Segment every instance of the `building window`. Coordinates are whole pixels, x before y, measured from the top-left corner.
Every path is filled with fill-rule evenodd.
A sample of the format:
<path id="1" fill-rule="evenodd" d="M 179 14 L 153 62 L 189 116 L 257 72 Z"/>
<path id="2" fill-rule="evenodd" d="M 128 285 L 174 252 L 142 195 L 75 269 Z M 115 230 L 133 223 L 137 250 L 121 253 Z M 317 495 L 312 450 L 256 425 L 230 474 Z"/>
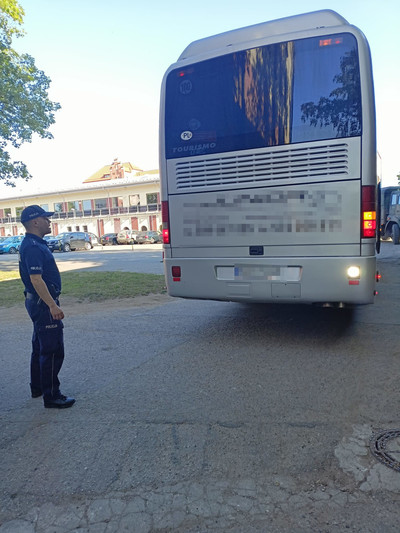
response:
<path id="1" fill-rule="evenodd" d="M 119 207 L 123 207 L 123 198 L 121 197 L 114 197 L 110 198 L 110 207 L 116 208 Z"/>
<path id="2" fill-rule="evenodd" d="M 16 213 L 16 217 L 20 217 L 23 209 L 25 208 L 21 207 L 16 207 L 15 209 Z"/>
<path id="3" fill-rule="evenodd" d="M 63 203 L 61 202 L 57 203 L 54 203 L 54 212 L 55 212 L 59 213 L 63 211 Z"/>
<path id="4" fill-rule="evenodd" d="M 67 226 L 67 232 L 71 232 L 72 230 L 72 226 Z"/>
<path id="5" fill-rule="evenodd" d="M 73 211 L 73 210 L 77 211 L 81 210 L 79 208 L 80 202 L 78 201 L 70 201 L 67 203 L 68 209 L 68 211 Z"/>
<path id="6" fill-rule="evenodd" d="M 91 211 L 91 200 L 83 200 L 83 210 L 86 211 Z"/>
<path id="7" fill-rule="evenodd" d="M 49 210 L 49 205 L 47 204 L 40 204 L 40 207 L 44 210 L 48 212 Z"/>
<path id="8" fill-rule="evenodd" d="M 94 200 L 95 205 L 95 209 L 100 209 L 107 208 L 107 198 L 100 198 Z"/>
<path id="9" fill-rule="evenodd" d="M 152 204 L 157 204 L 157 193 L 147 193 L 146 196 L 147 205 Z"/>
<path id="10" fill-rule="evenodd" d="M 129 195 L 129 206 L 136 206 L 140 205 L 140 199 L 139 194 L 132 194 L 134 195 Z"/>

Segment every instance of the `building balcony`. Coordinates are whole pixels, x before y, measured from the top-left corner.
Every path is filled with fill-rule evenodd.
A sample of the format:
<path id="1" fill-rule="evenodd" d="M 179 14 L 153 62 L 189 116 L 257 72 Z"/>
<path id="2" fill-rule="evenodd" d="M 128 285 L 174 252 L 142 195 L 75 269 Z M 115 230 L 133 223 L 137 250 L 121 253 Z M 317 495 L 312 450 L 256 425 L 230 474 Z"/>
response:
<path id="1" fill-rule="evenodd" d="M 150 204 L 146 205 L 142 205 L 126 207 L 115 207 L 95 209 L 85 210 L 73 210 L 66 212 L 55 212 L 53 216 L 51 217 L 53 221 L 62 220 L 67 220 L 81 218 L 95 218 L 97 217 L 142 214 L 147 213 L 152 214 L 161 212 L 161 204 Z M 20 222 L 20 217 L 12 217 L 9 216 L 0 218 L 0 223 L 5 224 L 17 223 Z"/>

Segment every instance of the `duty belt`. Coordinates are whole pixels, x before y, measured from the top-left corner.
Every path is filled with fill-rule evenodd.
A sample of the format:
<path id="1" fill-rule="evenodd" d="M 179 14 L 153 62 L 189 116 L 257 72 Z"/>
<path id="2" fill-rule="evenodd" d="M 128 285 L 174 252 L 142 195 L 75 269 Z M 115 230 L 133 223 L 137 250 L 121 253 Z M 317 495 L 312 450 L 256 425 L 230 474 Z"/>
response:
<path id="1" fill-rule="evenodd" d="M 40 297 L 36 294 L 31 293 L 27 292 L 25 292 L 25 295 L 26 299 L 36 299 L 40 300 Z M 53 298 L 58 298 L 60 293 L 56 293 L 56 294 L 54 297 L 52 294 Z"/>

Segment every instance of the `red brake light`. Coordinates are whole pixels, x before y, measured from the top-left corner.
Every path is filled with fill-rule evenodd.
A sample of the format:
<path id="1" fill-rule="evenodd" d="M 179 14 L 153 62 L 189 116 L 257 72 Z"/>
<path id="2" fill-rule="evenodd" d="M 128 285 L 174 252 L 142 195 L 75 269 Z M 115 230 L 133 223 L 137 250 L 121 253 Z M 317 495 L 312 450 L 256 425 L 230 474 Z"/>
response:
<path id="1" fill-rule="evenodd" d="M 362 190 L 361 227 L 361 238 L 374 238 L 376 235 L 376 230 L 377 226 L 376 219 L 375 192 L 375 186 L 363 186 Z"/>
<path id="2" fill-rule="evenodd" d="M 166 244 L 170 244 L 169 222 L 169 212 L 168 201 L 162 201 L 161 205 L 162 223 L 163 227 L 162 231 L 163 237 L 163 243 Z"/>
<path id="3" fill-rule="evenodd" d="M 170 244 L 169 233 L 169 229 L 163 229 L 162 231 L 163 239 L 163 243 L 166 244 Z"/>
<path id="4" fill-rule="evenodd" d="M 329 46 L 335 45 L 342 44 L 343 40 L 341 37 L 336 37 L 338 38 L 334 38 L 320 39 L 319 44 L 320 47 Z"/>

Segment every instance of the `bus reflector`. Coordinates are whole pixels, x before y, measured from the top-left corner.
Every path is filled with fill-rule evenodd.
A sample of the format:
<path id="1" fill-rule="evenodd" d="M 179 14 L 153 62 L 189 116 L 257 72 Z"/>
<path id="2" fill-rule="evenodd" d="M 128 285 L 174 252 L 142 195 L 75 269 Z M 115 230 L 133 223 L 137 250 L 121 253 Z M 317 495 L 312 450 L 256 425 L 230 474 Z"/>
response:
<path id="1" fill-rule="evenodd" d="M 361 236 L 363 238 L 375 238 L 377 226 L 376 219 L 375 194 L 375 186 L 362 186 L 362 204 L 361 225 L 362 223 L 361 231 L 362 229 Z"/>
<path id="2" fill-rule="evenodd" d="M 181 267 L 179 266 L 173 266 L 172 265 L 171 270 L 173 281 L 180 281 L 181 277 Z"/>

